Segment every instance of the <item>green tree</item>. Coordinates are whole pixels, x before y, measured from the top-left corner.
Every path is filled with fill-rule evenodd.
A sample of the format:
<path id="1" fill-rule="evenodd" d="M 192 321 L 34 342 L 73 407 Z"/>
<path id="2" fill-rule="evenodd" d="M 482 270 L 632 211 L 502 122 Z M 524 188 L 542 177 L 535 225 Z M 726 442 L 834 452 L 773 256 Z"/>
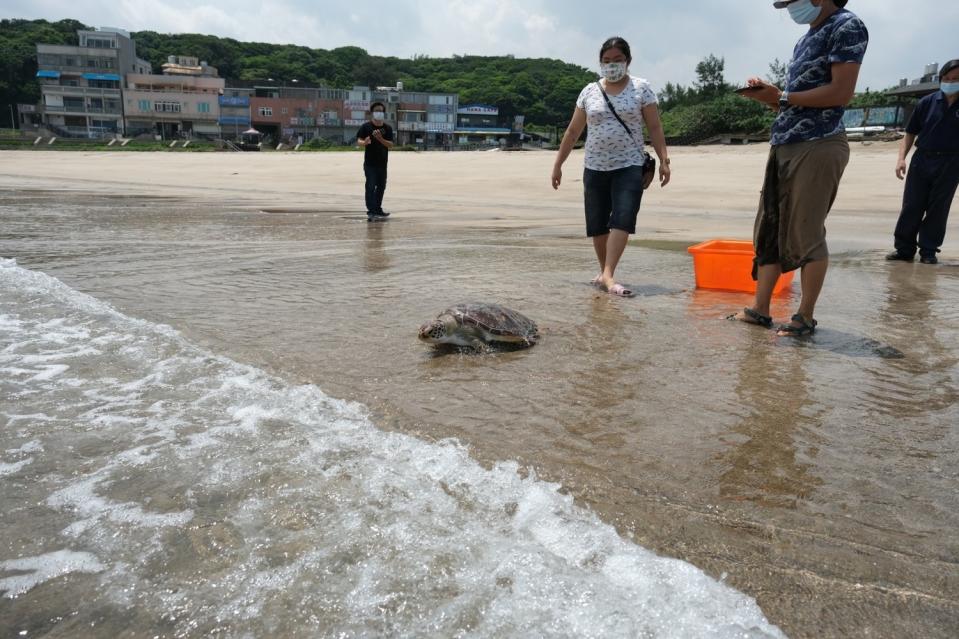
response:
<path id="1" fill-rule="evenodd" d="M 724 76 L 725 62 L 724 58 L 717 58 L 715 55 L 711 54 L 698 63 L 695 69 L 697 77 L 696 87 L 703 96 L 716 96 L 728 89 Z"/>
<path id="2" fill-rule="evenodd" d="M 769 64 L 769 71 L 766 76 L 767 81 L 783 90 L 784 89 L 787 81 L 788 69 L 788 65 L 777 58 Z"/>

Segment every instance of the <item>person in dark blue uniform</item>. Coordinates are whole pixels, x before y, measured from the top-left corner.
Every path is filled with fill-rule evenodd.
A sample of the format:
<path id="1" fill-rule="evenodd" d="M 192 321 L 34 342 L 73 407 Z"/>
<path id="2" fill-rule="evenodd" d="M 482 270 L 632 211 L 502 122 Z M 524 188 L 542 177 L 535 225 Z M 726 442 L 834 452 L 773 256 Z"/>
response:
<path id="1" fill-rule="evenodd" d="M 897 177 L 902 180 L 906 174 L 906 158 L 914 143 L 917 149 L 911 161 L 906 179 L 902 208 L 894 234 L 896 250 L 886 256 L 888 260 L 913 261 L 918 248 L 921 264 L 934 264 L 938 262 L 937 254 L 944 240 L 949 212 L 959 184 L 959 58 L 945 63 L 940 72 L 941 90 L 922 99 L 914 111 L 906 129 L 906 135 L 901 144 L 896 170 Z"/>
<path id="2" fill-rule="evenodd" d="M 394 144 L 393 128 L 385 122 L 385 105 L 381 102 L 373 102 L 370 107 L 371 113 L 371 120 L 363 124 L 357 133 L 357 142 L 359 146 L 365 147 L 364 162 L 365 186 L 365 202 L 367 210 L 368 222 L 387 218 L 390 214 L 383 210 L 382 205 L 387 179 L 387 169 L 389 150 Z"/>

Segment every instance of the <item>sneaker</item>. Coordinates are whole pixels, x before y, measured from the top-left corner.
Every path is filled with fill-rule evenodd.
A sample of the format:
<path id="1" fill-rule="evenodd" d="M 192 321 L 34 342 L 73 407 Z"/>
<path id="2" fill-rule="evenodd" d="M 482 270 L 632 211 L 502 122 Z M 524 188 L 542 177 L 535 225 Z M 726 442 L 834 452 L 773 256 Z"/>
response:
<path id="1" fill-rule="evenodd" d="M 885 259 L 889 261 L 901 261 L 910 262 L 914 261 L 914 256 L 907 256 L 902 254 L 897 251 L 894 251 L 888 254 L 887 254 Z"/>
<path id="2" fill-rule="evenodd" d="M 920 262 L 923 264 L 933 265 L 938 264 L 938 257 L 934 256 L 920 256 Z"/>
<path id="3" fill-rule="evenodd" d="M 385 218 L 390 216 L 390 212 L 380 211 L 373 214 L 377 217 Z"/>

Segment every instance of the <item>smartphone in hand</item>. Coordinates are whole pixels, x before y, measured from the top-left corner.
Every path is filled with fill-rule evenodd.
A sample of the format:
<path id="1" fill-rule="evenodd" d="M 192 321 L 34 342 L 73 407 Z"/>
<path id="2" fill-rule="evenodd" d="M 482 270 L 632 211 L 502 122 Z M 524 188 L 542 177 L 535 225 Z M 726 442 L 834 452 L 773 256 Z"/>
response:
<path id="1" fill-rule="evenodd" d="M 734 89 L 734 92 L 738 94 L 743 95 L 756 91 L 762 90 L 764 87 L 761 85 L 757 85 L 753 86 L 747 86 Z"/>

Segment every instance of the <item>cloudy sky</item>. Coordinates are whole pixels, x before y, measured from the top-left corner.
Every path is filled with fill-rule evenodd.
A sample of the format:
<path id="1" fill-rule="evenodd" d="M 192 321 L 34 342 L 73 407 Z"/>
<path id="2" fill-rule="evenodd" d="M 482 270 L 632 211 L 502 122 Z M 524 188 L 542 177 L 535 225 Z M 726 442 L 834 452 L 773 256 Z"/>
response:
<path id="1" fill-rule="evenodd" d="M 150 30 L 166 33 L 204 33 L 250 41 L 297 44 L 317 48 L 357 45 L 374 54 L 410 57 L 419 53 L 441 58 L 452 54 L 513 55 L 520 57 L 551 57 L 595 68 L 599 45 L 610 35 L 622 35 L 632 44 L 634 61 L 631 71 L 660 87 L 667 81 L 691 84 L 696 63 L 710 53 L 726 58 L 726 81 L 739 84 L 752 74 L 764 75 L 774 57 L 786 61 L 803 29 L 791 22 L 786 11 L 773 10 L 771 0 L 639 0 L 627 1 L 515 0 L 225 0 L 0 0 L 0 18 L 76 19 L 88 25 L 120 27 L 131 31 Z M 860 80 L 860 90 L 893 87 L 901 77 L 918 78 L 925 64 L 959 57 L 954 28 L 959 24 L 959 4 L 953 0 L 850 0 L 848 7 L 864 19 L 872 37 Z"/>

